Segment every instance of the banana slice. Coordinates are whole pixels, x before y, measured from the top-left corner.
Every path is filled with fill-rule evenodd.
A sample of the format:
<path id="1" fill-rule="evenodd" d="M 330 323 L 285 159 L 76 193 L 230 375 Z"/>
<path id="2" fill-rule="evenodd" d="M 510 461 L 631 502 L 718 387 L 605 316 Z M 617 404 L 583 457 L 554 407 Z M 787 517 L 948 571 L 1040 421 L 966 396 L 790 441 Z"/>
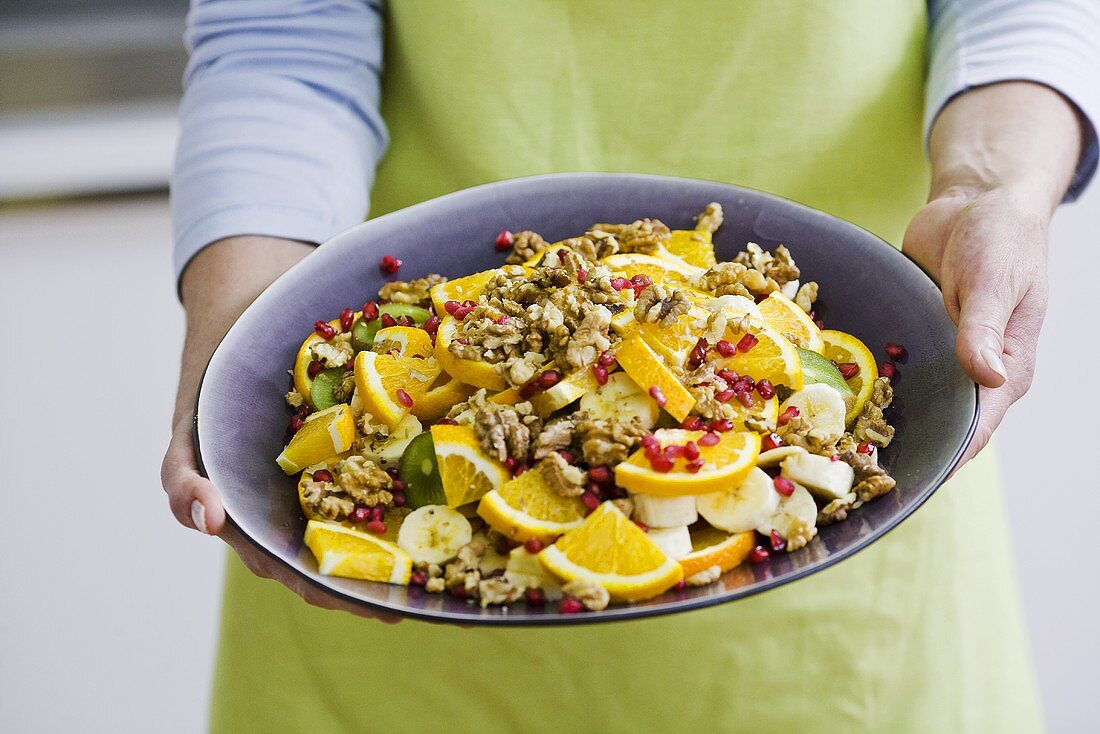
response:
<path id="1" fill-rule="evenodd" d="M 809 453 L 805 449 L 799 446 L 787 445 L 765 451 L 760 453 L 757 459 L 756 466 L 763 468 L 770 467 L 779 465 L 782 461 L 791 456 Z"/>
<path id="2" fill-rule="evenodd" d="M 854 482 L 854 472 L 851 466 L 842 461 L 832 461 L 829 457 L 807 453 L 795 454 L 783 460 L 781 466 L 781 474 L 813 492 L 830 500 L 842 498 L 850 492 Z"/>
<path id="3" fill-rule="evenodd" d="M 808 420 L 813 427 L 829 435 L 838 436 L 844 433 L 846 409 L 844 398 L 838 390 L 823 383 L 816 383 L 807 385 L 792 395 L 779 406 L 780 415 L 791 406 L 796 407 L 802 416 Z"/>
<path id="4" fill-rule="evenodd" d="M 687 526 L 659 528 L 650 528 L 647 534 L 648 538 L 662 550 L 671 559 L 679 559 L 691 553 L 693 549 L 689 530 Z"/>
<path id="5" fill-rule="evenodd" d="M 772 480 L 763 470 L 755 467 L 742 484 L 736 488 L 699 496 L 696 499 L 698 513 L 713 526 L 731 533 L 736 533 L 749 531 L 766 522 L 775 512 L 779 504 L 780 496 L 774 488 Z"/>
<path id="6" fill-rule="evenodd" d="M 788 544 L 788 549 L 793 550 L 803 546 L 816 535 L 817 506 L 811 494 L 803 487 L 797 485 L 790 497 L 782 497 L 775 513 L 763 523 L 757 526 L 757 531 L 768 537 L 774 529 Z"/>
<path id="7" fill-rule="evenodd" d="M 610 375 L 606 384 L 599 387 L 594 391 L 585 393 L 579 402 L 579 410 L 588 412 L 592 417 L 618 421 L 628 421 L 635 416 L 640 419 L 643 430 L 649 431 L 654 427 L 661 409 L 649 394 L 641 389 L 625 372 L 620 371 Z"/>
<path id="8" fill-rule="evenodd" d="M 561 585 L 557 578 L 547 571 L 538 558 L 537 554 L 531 554 L 521 545 L 510 552 L 505 570 L 505 577 L 514 584 L 529 588 L 536 588 L 542 590 L 544 598 L 548 601 L 556 601 L 562 597 Z"/>
<path id="9" fill-rule="evenodd" d="M 651 528 L 673 528 L 693 524 L 698 518 L 698 513 L 696 507 L 696 499 L 692 496 L 661 496 L 646 494 L 633 494 L 632 498 L 634 502 L 633 518 L 640 521 Z"/>
<path id="10" fill-rule="evenodd" d="M 725 295 L 716 298 L 709 302 L 708 307 L 713 313 L 723 313 L 730 321 L 736 321 L 746 315 L 754 317 L 763 323 L 764 317 L 758 306 L 752 299 L 737 295 Z"/>
<path id="11" fill-rule="evenodd" d="M 406 517 L 399 530 L 397 542 L 398 546 L 407 553 L 415 563 L 426 563 L 443 564 L 456 556 L 459 549 L 469 543 L 472 538 L 472 528 L 470 522 L 458 511 L 442 505 L 427 505 L 413 511 Z"/>

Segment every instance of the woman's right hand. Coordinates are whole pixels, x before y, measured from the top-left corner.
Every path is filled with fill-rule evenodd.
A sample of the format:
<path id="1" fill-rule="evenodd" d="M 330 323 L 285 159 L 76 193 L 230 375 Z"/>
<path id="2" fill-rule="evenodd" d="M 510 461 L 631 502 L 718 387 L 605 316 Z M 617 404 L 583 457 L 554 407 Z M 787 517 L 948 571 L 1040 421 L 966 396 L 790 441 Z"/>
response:
<path id="1" fill-rule="evenodd" d="M 224 239 L 210 245 L 195 256 L 185 270 L 181 284 L 182 297 L 187 314 L 187 330 L 183 353 L 172 436 L 162 464 L 161 479 L 173 514 L 183 526 L 222 538 L 255 575 L 277 581 L 313 605 L 327 609 L 337 609 L 386 622 L 399 622 L 399 617 L 369 611 L 315 585 L 295 573 L 247 539 L 226 515 L 220 494 L 212 482 L 199 472 L 194 451 L 192 428 L 195 398 L 202 371 L 220 340 L 239 315 L 267 285 L 310 252 L 312 247 L 304 243 L 267 237 L 245 236 Z"/>

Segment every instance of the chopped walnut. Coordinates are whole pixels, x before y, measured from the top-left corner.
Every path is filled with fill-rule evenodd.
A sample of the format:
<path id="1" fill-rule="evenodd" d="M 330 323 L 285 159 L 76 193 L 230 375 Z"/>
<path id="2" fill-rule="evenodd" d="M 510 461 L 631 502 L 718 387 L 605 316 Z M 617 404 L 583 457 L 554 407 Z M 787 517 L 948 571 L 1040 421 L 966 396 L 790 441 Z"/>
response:
<path id="1" fill-rule="evenodd" d="M 588 611 L 599 611 L 605 609 L 610 601 L 609 592 L 600 585 L 588 580 L 578 579 L 565 584 L 562 588 L 563 593 L 580 601 Z"/>
<path id="2" fill-rule="evenodd" d="M 896 481 L 877 463 L 872 455 L 851 451 L 841 455 L 841 459 L 853 467 L 855 475 L 855 484 L 852 491 L 860 501 L 865 502 L 888 492 L 896 487 Z"/>
<path id="3" fill-rule="evenodd" d="M 512 406 L 487 403 L 474 412 L 474 428 L 480 447 L 489 455 L 502 462 L 510 457 L 519 462 L 527 461 L 535 438 L 541 430 L 541 420 L 534 414 L 531 402 L 522 402 Z"/>
<path id="4" fill-rule="evenodd" d="M 303 397 L 296 389 L 293 389 L 286 393 L 284 397 L 285 401 L 290 408 L 297 408 L 303 405 L 305 401 Z"/>
<path id="5" fill-rule="evenodd" d="M 425 590 L 431 593 L 440 593 L 445 590 L 446 586 L 443 578 L 443 570 L 438 564 L 423 562 L 416 563 L 416 569 L 424 574 L 426 578 Z"/>
<path id="6" fill-rule="evenodd" d="M 331 483 L 314 481 L 310 480 L 303 483 L 301 496 L 305 506 L 325 519 L 336 521 L 344 520 L 354 512 L 355 504 L 353 500 L 340 494 L 337 486 Z"/>
<path id="7" fill-rule="evenodd" d="M 611 347 L 611 342 L 608 333 L 612 315 L 611 311 L 602 306 L 596 306 L 587 312 L 568 340 L 564 355 L 564 364 L 572 370 L 580 370 L 586 368 L 595 362 L 599 355 Z"/>
<path id="8" fill-rule="evenodd" d="M 705 210 L 696 217 L 696 224 L 695 229 L 699 231 L 708 232 L 713 234 L 724 222 L 724 213 L 721 204 L 716 202 L 711 202 L 706 206 Z"/>
<path id="9" fill-rule="evenodd" d="M 539 462 L 538 467 L 547 483 L 558 495 L 565 497 L 577 497 L 584 494 L 586 483 L 586 475 L 584 471 L 570 464 L 558 452 L 552 452 Z"/>
<path id="10" fill-rule="evenodd" d="M 788 282 L 798 279 L 800 275 L 799 269 L 795 264 L 787 248 L 783 244 L 777 247 L 774 254 L 764 251 L 758 244 L 750 242 L 746 244 L 746 251 L 736 254 L 734 262 L 758 271 L 781 286 Z"/>
<path id="11" fill-rule="evenodd" d="M 637 417 L 632 417 L 629 422 L 592 418 L 586 413 L 577 416 L 576 432 L 574 442 L 579 445 L 585 461 L 589 466 L 613 466 L 624 461 L 639 444 L 646 433 Z"/>
<path id="12" fill-rule="evenodd" d="M 720 566 L 715 565 L 706 568 L 684 579 L 686 586 L 693 587 L 706 586 L 718 580 L 721 575 L 721 570 Z"/>
<path id="13" fill-rule="evenodd" d="M 634 318 L 640 323 L 658 323 L 662 326 L 672 326 L 680 316 L 689 312 L 691 304 L 683 290 L 670 290 L 658 284 L 653 284 L 644 290 L 637 298 L 634 309 Z"/>
<path id="14" fill-rule="evenodd" d="M 743 424 L 747 430 L 762 434 L 766 434 L 774 432 L 777 426 L 775 422 L 769 419 L 760 416 L 750 415 L 743 418 Z"/>
<path id="15" fill-rule="evenodd" d="M 505 261 L 509 264 L 522 264 L 550 246 L 548 242 L 537 233 L 532 231 L 522 231 L 515 234 L 513 238 L 512 250 Z"/>
<path id="16" fill-rule="evenodd" d="M 340 489 L 359 503 L 369 507 L 391 505 L 394 497 L 390 491 L 393 483 L 392 477 L 370 460 L 360 455 L 353 455 L 335 464 L 332 470 L 335 480 Z"/>
<path id="17" fill-rule="evenodd" d="M 534 458 L 538 460 L 556 451 L 569 448 L 573 441 L 575 430 L 575 424 L 571 416 L 562 416 L 547 423 L 537 437 L 535 443 Z"/>
<path id="18" fill-rule="evenodd" d="M 753 298 L 763 297 L 779 289 L 779 285 L 759 271 L 736 262 L 719 262 L 704 273 L 695 282 L 699 289 L 717 296 L 736 295 Z"/>
<path id="19" fill-rule="evenodd" d="M 447 589 L 462 587 L 468 596 L 476 595 L 481 577 L 479 566 L 479 562 L 486 549 L 485 543 L 475 540 L 459 549 L 454 561 L 447 564 L 444 569 L 444 583 Z"/>
<path id="20" fill-rule="evenodd" d="M 806 522 L 800 518 L 795 518 L 792 521 L 788 530 L 788 534 L 785 540 L 787 544 L 787 548 L 788 552 L 800 549 L 810 542 L 817 535 L 817 529 L 815 524 Z"/>
<path id="21" fill-rule="evenodd" d="M 502 605 L 517 601 L 524 595 L 525 587 L 514 583 L 506 576 L 502 575 L 481 580 L 478 585 L 478 593 L 481 605 L 484 608 L 490 605 Z"/>
<path id="22" fill-rule="evenodd" d="M 537 353 L 528 352 L 524 355 L 511 357 L 505 361 L 496 365 L 496 370 L 511 386 L 518 387 L 524 385 L 535 377 L 546 359 Z"/>
<path id="23" fill-rule="evenodd" d="M 333 386 L 332 395 L 335 400 L 341 403 L 346 403 L 350 401 L 355 389 L 354 371 L 345 371 L 340 380 Z"/>
<path id="24" fill-rule="evenodd" d="M 817 526 L 824 526 L 845 520 L 850 509 L 856 500 L 856 494 L 852 491 L 843 497 L 833 500 L 819 510 L 817 518 Z"/>
<path id="25" fill-rule="evenodd" d="M 565 239 L 561 243 L 564 247 L 586 259 L 594 262 L 619 252 L 620 248 L 619 242 L 614 235 L 598 229 L 581 236 Z"/>
<path id="26" fill-rule="evenodd" d="M 384 284 L 378 292 L 379 298 L 395 303 L 414 305 L 424 307 L 431 307 L 430 291 L 433 286 L 447 282 L 447 278 L 441 275 L 432 273 L 425 277 L 407 281 L 394 281 Z"/>
<path id="27" fill-rule="evenodd" d="M 330 341 L 318 341 L 311 346 L 311 353 L 313 360 L 320 362 L 325 369 L 345 366 L 354 357 L 354 349 L 350 343 L 350 333 L 339 333 Z"/>
<path id="28" fill-rule="evenodd" d="M 893 390 L 889 379 L 884 377 L 878 377 L 875 382 L 870 396 L 857 419 L 852 431 L 853 435 L 857 441 L 864 441 L 872 443 L 880 447 L 885 447 L 890 443 L 894 435 L 894 428 L 888 424 L 884 417 L 883 412 L 891 403 L 893 399 Z"/>
<path id="29" fill-rule="evenodd" d="M 778 428 L 778 432 L 785 444 L 803 448 L 812 453 L 824 455 L 832 455 L 841 436 L 827 433 L 820 429 L 815 428 L 811 421 L 803 414 L 792 417 L 787 424 Z"/>
<path id="30" fill-rule="evenodd" d="M 819 288 L 817 282 L 811 281 L 801 285 L 796 293 L 794 300 L 797 305 L 804 311 L 808 313 L 812 311 L 813 305 L 817 298 Z"/>
<path id="31" fill-rule="evenodd" d="M 593 225 L 590 229 L 613 234 L 617 238 L 622 252 L 651 254 L 656 251 L 661 244 L 669 239 L 671 235 L 670 229 L 659 220 L 646 218 L 627 224 L 608 224 L 604 223 Z"/>

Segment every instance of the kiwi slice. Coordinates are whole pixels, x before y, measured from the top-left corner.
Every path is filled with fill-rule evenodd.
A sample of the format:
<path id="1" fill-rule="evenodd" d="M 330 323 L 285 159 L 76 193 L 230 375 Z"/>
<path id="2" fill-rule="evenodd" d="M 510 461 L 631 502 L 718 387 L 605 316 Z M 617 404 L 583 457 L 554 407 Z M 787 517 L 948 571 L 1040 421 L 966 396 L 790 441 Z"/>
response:
<path id="1" fill-rule="evenodd" d="M 310 399 L 315 410 L 323 410 L 343 402 L 334 397 L 333 392 L 336 386 L 341 380 L 346 371 L 343 367 L 324 369 L 314 377 L 310 389 Z"/>
<path id="2" fill-rule="evenodd" d="M 373 344 L 375 336 L 381 325 L 381 314 L 388 314 L 397 320 L 404 316 L 408 316 L 418 325 L 422 325 L 432 315 L 428 310 L 414 305 L 395 303 L 389 303 L 379 307 L 379 318 L 366 322 L 361 319 L 356 322 L 352 330 L 351 343 L 356 352 L 370 349 Z"/>
<path id="3" fill-rule="evenodd" d="M 417 508 L 427 505 L 446 505 L 446 500 L 437 463 L 433 440 L 430 431 L 425 431 L 413 439 L 406 447 L 399 462 L 399 478 L 406 483 L 405 493 L 408 507 Z"/>
<path id="4" fill-rule="evenodd" d="M 820 383 L 834 388 L 843 396 L 847 408 L 851 409 L 855 399 L 854 392 L 833 362 L 819 353 L 796 347 L 802 363 L 804 379 L 807 384 Z"/>

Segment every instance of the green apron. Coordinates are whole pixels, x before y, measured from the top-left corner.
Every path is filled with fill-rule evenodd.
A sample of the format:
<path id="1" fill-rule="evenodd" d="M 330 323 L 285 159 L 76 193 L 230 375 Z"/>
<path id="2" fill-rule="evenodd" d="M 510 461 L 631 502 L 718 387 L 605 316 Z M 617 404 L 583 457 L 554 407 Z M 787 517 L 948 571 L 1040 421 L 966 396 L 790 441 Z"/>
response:
<path id="1" fill-rule="evenodd" d="M 214 730 L 231 732 L 504 731 L 1036 732 L 1042 728 L 1020 621 L 993 458 L 988 450 L 891 535 L 839 566 L 757 597 L 705 610 L 644 621 L 564 629 L 463 629 L 406 621 L 394 626 L 312 608 L 278 585 L 252 577 L 234 557 L 229 563 L 213 707 Z M 727 181 L 770 191 L 845 217 L 897 243 L 928 189 L 920 127 L 926 21 L 923 0 L 698 1 L 694 2 L 399 0 L 390 4 L 382 107 L 393 141 L 376 180 L 371 213 L 378 214 L 483 182 L 554 171 L 637 171 Z"/>

